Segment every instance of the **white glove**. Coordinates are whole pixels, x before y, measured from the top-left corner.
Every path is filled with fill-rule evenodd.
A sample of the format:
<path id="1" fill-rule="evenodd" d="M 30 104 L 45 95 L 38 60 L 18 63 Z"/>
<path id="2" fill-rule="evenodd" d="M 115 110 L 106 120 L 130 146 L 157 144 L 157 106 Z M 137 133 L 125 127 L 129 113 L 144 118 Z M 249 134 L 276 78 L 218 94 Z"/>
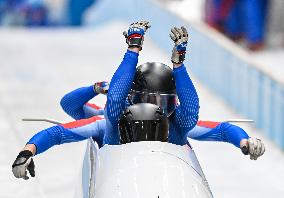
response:
<path id="1" fill-rule="evenodd" d="M 22 178 L 26 180 L 30 178 L 27 175 L 27 170 L 28 170 L 31 176 L 31 177 L 35 177 L 35 166 L 32 157 L 33 155 L 31 151 L 25 150 L 23 151 L 21 151 L 14 162 L 12 166 L 12 171 L 15 177 L 18 178 Z"/>
<path id="2" fill-rule="evenodd" d="M 185 27 L 182 26 L 181 28 L 173 27 L 171 30 L 170 37 L 174 42 L 175 45 L 174 46 L 172 51 L 172 55 L 171 59 L 172 63 L 179 64 L 183 63 L 184 59 L 185 59 L 186 49 L 188 41 L 188 33 Z"/>
<path id="3" fill-rule="evenodd" d="M 108 92 L 109 86 L 109 82 L 105 81 L 101 81 L 103 82 L 97 82 L 95 83 L 93 88 L 94 88 L 95 93 L 100 94 L 104 94 L 105 96 Z"/>
<path id="4" fill-rule="evenodd" d="M 124 35 L 126 39 L 126 43 L 127 43 L 129 47 L 137 47 L 141 49 L 142 49 L 142 47 L 144 39 L 144 35 L 145 33 L 151 26 L 148 21 L 138 21 L 140 22 L 132 23 L 130 26 L 128 30 L 129 31 L 124 31 L 123 34 Z"/>
<path id="5" fill-rule="evenodd" d="M 260 139 L 256 138 L 249 138 L 241 147 L 242 152 L 246 155 L 250 155 L 250 159 L 253 160 L 257 160 L 257 158 L 264 154 L 265 151 L 265 147 L 263 143 Z"/>

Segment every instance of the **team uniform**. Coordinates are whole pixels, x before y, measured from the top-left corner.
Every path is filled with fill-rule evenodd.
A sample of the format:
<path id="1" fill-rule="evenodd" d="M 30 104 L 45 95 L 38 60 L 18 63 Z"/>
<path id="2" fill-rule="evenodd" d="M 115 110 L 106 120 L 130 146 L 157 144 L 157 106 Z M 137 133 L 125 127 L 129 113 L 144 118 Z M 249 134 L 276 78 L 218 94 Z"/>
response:
<path id="1" fill-rule="evenodd" d="M 66 124 L 58 125 L 48 128 L 36 134 L 29 140 L 27 144 L 33 144 L 37 147 L 36 154 L 40 154 L 53 146 L 68 143 L 81 141 L 92 137 L 98 144 L 100 148 L 103 144 L 103 139 L 105 131 L 106 120 L 97 116 L 95 116 L 87 119 L 83 119 L 72 122 Z M 197 125 L 189 132 L 187 137 L 193 139 L 201 141 L 216 141 L 227 142 L 232 144 L 239 148 L 240 140 L 249 138 L 247 134 L 244 130 L 239 127 L 226 122 L 198 121 Z"/>
<path id="2" fill-rule="evenodd" d="M 120 116 L 122 112 L 126 107 L 127 103 L 125 101 L 131 88 L 134 77 L 136 71 L 136 67 L 138 60 L 138 53 L 127 51 L 122 62 L 117 70 L 113 76 L 110 85 L 107 97 L 107 102 L 106 115 L 107 123 L 107 128 L 105 136 L 105 143 L 110 144 L 119 144 L 119 138 L 118 123 Z M 178 68 L 173 70 L 173 74 L 176 82 L 176 90 L 181 104 L 177 106 L 175 111 L 169 118 L 170 123 L 169 136 L 169 142 L 174 144 L 183 145 L 187 143 L 187 134 L 196 124 L 198 120 L 199 104 L 199 100 L 196 91 L 192 82 L 187 73 L 186 69 L 184 65 Z"/>
<path id="3" fill-rule="evenodd" d="M 29 140 L 28 144 L 34 144 L 37 148 L 37 154 L 41 153 L 55 145 L 66 143 L 81 141 L 91 137 L 101 146 L 104 144 L 104 138 L 107 124 L 106 120 L 97 115 L 104 115 L 104 109 L 94 104 L 89 103 L 87 102 L 97 95 L 93 90 L 93 86 L 83 87 L 75 90 L 65 95 L 62 99 L 60 103 L 65 112 L 77 121 L 61 125 L 53 126 L 38 133 Z M 174 138 L 175 129 L 188 130 L 184 132 L 185 136 L 185 143 L 187 143 L 187 137 L 197 140 L 204 141 L 222 141 L 231 143 L 238 147 L 241 139 L 247 139 L 248 137 L 247 133 L 239 127 L 228 123 L 198 121 L 197 125 L 193 128 L 183 125 L 185 127 L 177 127 L 173 122 L 177 120 L 178 123 L 182 121 L 174 116 L 171 121 L 172 126 L 170 126 L 170 136 L 173 144 L 175 140 L 181 140 L 181 137 Z M 180 71 L 176 71 L 178 74 L 174 77 L 186 76 L 185 71 L 182 67 Z M 181 105 L 176 109 L 176 113 L 171 116 L 181 115 Z M 122 107 L 127 105 L 124 99 L 124 104 Z M 177 85 L 178 87 L 180 81 L 177 80 Z M 182 82 L 186 83 L 186 80 Z M 185 99 L 182 96 L 181 99 Z M 114 105 L 118 105 L 113 103 L 112 103 Z"/>
<path id="4" fill-rule="evenodd" d="M 139 66 L 136 72 L 136 67 L 138 60 L 138 53 L 132 51 L 141 51 L 144 38 L 145 31 L 150 27 L 149 22 L 144 21 L 131 24 L 128 32 L 124 33 L 129 49 L 125 54 L 122 62 L 113 76 L 109 89 L 102 92 L 97 91 L 98 86 L 80 88 L 68 94 L 62 99 L 61 104 L 64 110 L 75 119 L 80 119 L 70 123 L 54 126 L 44 130 L 36 134 L 30 139 L 25 147 L 18 155 L 12 166 L 12 172 L 16 178 L 29 179 L 28 171 L 31 177 L 35 177 L 35 168 L 33 156 L 41 153 L 55 145 L 66 143 L 81 141 L 91 137 L 97 142 L 100 147 L 106 144 L 116 145 L 136 141 L 158 141 L 167 142 L 179 145 L 186 145 L 188 137 L 199 140 L 213 140 L 229 142 L 240 148 L 241 139 L 246 139 L 246 144 L 242 146 L 241 150 L 246 155 L 250 154 L 250 158 L 255 160 L 264 153 L 265 149 L 263 144 L 260 139 L 252 139 L 241 129 L 228 123 L 199 122 L 197 126 L 199 107 L 199 100 L 194 86 L 189 76 L 183 63 L 185 57 L 188 35 L 186 28 L 183 27 L 179 28 L 175 27 L 171 29 L 170 36 L 175 45 L 172 51 L 172 55 L 171 60 L 175 67 L 172 71 L 167 65 L 156 63 L 147 63 Z M 95 105 L 88 103 L 91 98 L 95 97 L 96 93 L 107 93 L 107 102 L 105 111 Z M 180 105 L 176 101 L 176 95 L 179 97 Z M 156 85 L 148 85 L 155 80 Z M 100 116 L 104 112 L 104 119 Z M 152 89 L 157 85 L 159 88 Z M 150 73 L 153 75 L 146 75 Z"/>
<path id="5" fill-rule="evenodd" d="M 89 103 L 87 102 L 96 96 L 97 96 L 97 94 L 94 90 L 93 85 L 92 86 L 84 87 L 79 88 L 67 94 L 61 99 L 60 104 L 64 111 L 70 116 L 74 119 L 77 120 L 84 119 L 99 115 L 104 115 L 104 109 L 94 104 Z"/>

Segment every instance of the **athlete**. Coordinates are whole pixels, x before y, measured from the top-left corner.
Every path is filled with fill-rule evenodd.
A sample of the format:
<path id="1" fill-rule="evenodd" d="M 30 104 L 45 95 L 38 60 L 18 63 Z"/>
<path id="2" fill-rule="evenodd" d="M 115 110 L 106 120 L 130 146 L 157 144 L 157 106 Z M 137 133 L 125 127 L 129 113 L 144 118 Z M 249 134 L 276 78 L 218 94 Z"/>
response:
<path id="1" fill-rule="evenodd" d="M 183 63 L 185 56 L 188 37 L 187 30 L 183 27 L 179 28 L 175 27 L 171 29 L 170 37 L 174 42 L 174 47 L 172 53 L 173 71 L 173 75 L 175 79 L 175 84 L 176 92 L 180 102 L 175 108 L 174 112 L 168 112 L 168 118 L 170 123 L 169 134 L 169 142 L 174 144 L 183 145 L 187 143 L 187 132 L 191 130 L 196 124 L 198 120 L 199 104 L 199 100 L 194 86 L 189 76 Z M 130 92 L 135 76 L 139 53 L 142 49 L 144 35 L 149 26 L 149 22 L 138 22 L 130 25 L 128 32 L 124 32 L 128 46 L 128 49 L 122 62 L 114 74 L 111 81 L 107 97 L 105 117 L 108 123 L 104 140 L 106 144 L 119 144 L 119 137 L 118 120 L 122 112 L 127 106 L 126 98 Z M 151 95 L 155 97 L 159 97 L 168 93 L 162 93 L 158 95 Z M 158 75 L 163 76 L 163 72 Z"/>
<path id="2" fill-rule="evenodd" d="M 130 103 L 147 102 L 158 104 L 169 115 L 169 119 L 171 120 L 173 111 L 176 105 L 176 97 L 171 97 L 176 95 L 175 85 L 171 79 L 174 78 L 174 72 L 168 67 L 160 63 L 146 63 L 136 68 L 135 76 L 128 99 L 130 100 Z M 184 143 L 187 143 L 187 137 L 198 140 L 213 141 L 220 141 L 232 143 L 239 148 L 248 148 L 248 141 L 249 137 L 245 131 L 239 127 L 226 122 L 220 123 L 222 122 L 199 121 L 196 127 L 192 130 L 185 131 Z M 99 93 L 107 94 L 109 86 L 107 82 L 100 82 L 88 87 L 82 87 L 64 96 L 61 101 L 61 105 L 65 112 L 75 119 L 88 118 L 92 116 L 98 115 L 98 111 L 102 115 L 104 111 L 95 105 L 87 102 Z M 176 45 L 173 50 L 172 62 L 179 62 L 184 60 L 185 49 L 177 45 L 179 42 L 186 46 L 184 42 L 188 40 L 185 38 L 181 41 L 176 40 Z M 174 28 L 172 31 L 171 37 L 174 41 L 178 37 L 183 37 L 177 33 L 179 32 L 183 32 L 187 38 L 186 30 Z M 259 140 L 254 139 L 254 143 L 259 151 L 256 153 L 264 153 L 264 144 Z M 181 139 L 178 134 L 170 133 L 170 140 L 174 143 Z M 184 104 L 191 103 L 186 100 L 194 100 L 187 95 L 188 97 L 181 98 L 187 102 Z M 134 33 L 135 42 L 139 41 L 139 34 Z M 175 126 L 175 128 L 170 130 L 175 132 L 181 129 Z M 251 156 L 251 160 L 260 155 L 256 154 Z M 135 26 L 143 25 L 142 23 L 131 24 Z M 131 43 L 128 38 L 126 33 L 123 34 L 127 36 L 127 44 Z M 244 154 L 248 154 L 247 150 L 243 150 Z M 173 115 L 178 112 L 179 108 L 177 108 Z M 131 33 L 129 38 L 134 38 Z M 183 76 L 189 76 L 185 72 Z M 177 54 L 177 50 L 182 50 Z M 149 24 L 146 22 L 145 27 Z M 160 95 L 156 93 L 163 93 Z"/>
<path id="3" fill-rule="evenodd" d="M 108 127 L 108 120 L 96 116 L 90 117 L 92 114 L 90 112 L 92 105 L 85 105 L 84 101 L 81 106 L 77 109 L 79 113 L 75 113 L 72 117 L 76 118 L 81 120 L 61 125 L 57 125 L 39 132 L 30 139 L 24 148 L 19 154 L 13 164 L 12 169 L 14 176 L 18 178 L 28 179 L 27 173 L 27 169 L 32 177 L 35 175 L 32 156 L 43 152 L 55 145 L 72 142 L 81 141 L 91 137 L 97 142 L 99 146 L 103 146 L 106 142 L 105 139 Z M 245 141 L 244 145 L 246 146 L 246 154 L 250 155 L 252 159 L 256 159 L 264 153 L 264 145 L 260 140 L 248 138 L 248 135 L 241 129 L 235 126 L 232 126 L 228 123 L 215 123 L 216 127 L 212 130 L 208 127 L 200 126 L 204 129 L 202 133 L 185 133 L 187 134 L 186 138 L 190 137 L 201 140 L 216 140 L 230 142 L 240 148 L 241 141 Z M 138 55 L 138 54 L 130 50 L 125 54 L 125 59 L 129 58 L 130 59 Z M 90 86 L 92 87 L 83 88 L 90 91 L 90 100 L 96 93 L 96 87 Z M 172 59 L 179 60 L 181 53 L 174 54 Z M 116 102 L 116 99 L 121 99 L 111 96 L 112 102 Z M 238 135 L 233 135 L 236 130 L 239 130 Z M 173 114 L 172 112 L 170 116 L 174 115 L 177 111 L 178 107 Z M 81 118 L 91 117 L 87 119 L 81 119 Z M 120 142 L 120 137 L 118 137 L 118 141 Z M 193 94 L 196 93 L 194 88 Z M 182 67 L 180 71 L 184 70 Z M 125 83 L 122 80 L 121 83 Z M 179 91 L 177 88 L 177 94 Z M 108 106 L 110 109 L 112 106 Z M 193 112 L 193 114 L 197 112 Z"/>
<path id="4" fill-rule="evenodd" d="M 12 166 L 12 170 L 15 177 L 19 178 L 28 179 L 27 170 L 29 171 L 30 176 L 35 177 L 35 168 L 32 156 L 45 152 L 45 151 L 53 146 L 73 142 L 81 141 L 91 137 L 100 145 L 101 147 L 105 131 L 105 119 L 93 115 L 93 117 L 51 127 L 41 131 L 34 135 L 27 143 L 22 151 L 18 155 Z M 239 127 L 226 122 L 198 121 L 197 125 L 188 133 L 188 137 L 196 140 L 205 141 L 218 141 L 229 142 L 242 150 L 245 155 L 250 155 L 250 159 L 255 160 L 264 153 L 265 149 L 263 143 L 258 138 L 250 138 L 243 129 Z M 129 142 L 127 134 L 123 135 L 120 132 L 120 137 L 121 143 L 125 143 Z M 158 141 L 165 141 L 164 134 L 166 133 L 161 133 L 161 139 L 155 139 Z M 119 124 L 120 128 L 123 127 L 122 122 L 124 120 L 120 120 Z M 138 141 L 150 139 L 133 139 Z M 247 135 L 247 138 L 242 138 Z"/>

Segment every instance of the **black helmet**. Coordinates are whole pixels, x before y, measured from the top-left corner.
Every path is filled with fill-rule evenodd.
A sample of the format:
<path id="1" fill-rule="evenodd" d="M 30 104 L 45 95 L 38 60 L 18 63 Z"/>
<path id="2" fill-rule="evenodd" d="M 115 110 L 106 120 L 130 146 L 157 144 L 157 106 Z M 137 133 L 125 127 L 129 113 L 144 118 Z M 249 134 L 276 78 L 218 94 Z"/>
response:
<path id="1" fill-rule="evenodd" d="M 123 144 L 132 142 L 145 141 L 157 141 L 168 142 L 168 121 L 167 117 L 163 113 L 159 106 L 147 103 L 140 103 L 128 107 L 123 113 L 119 121 L 120 138 L 120 142 Z"/>
<path id="2" fill-rule="evenodd" d="M 161 107 L 166 115 L 169 116 L 174 110 L 176 106 L 177 101 L 175 84 L 172 69 L 168 66 L 162 63 L 153 62 L 149 62 L 141 65 L 136 68 L 136 72 L 131 90 L 129 95 L 129 99 L 132 104 L 143 103 L 150 103 L 155 104 Z"/>

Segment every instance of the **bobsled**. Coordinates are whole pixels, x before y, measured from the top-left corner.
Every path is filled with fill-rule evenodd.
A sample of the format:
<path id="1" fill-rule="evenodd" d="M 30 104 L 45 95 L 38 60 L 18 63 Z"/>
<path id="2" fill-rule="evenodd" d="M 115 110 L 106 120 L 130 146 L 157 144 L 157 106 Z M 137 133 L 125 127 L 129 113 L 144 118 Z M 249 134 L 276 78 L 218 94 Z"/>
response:
<path id="1" fill-rule="evenodd" d="M 209 198 L 213 197 L 210 189 L 194 151 L 189 145 L 180 146 L 165 142 L 153 141 L 147 141 L 135 142 L 118 145 L 106 145 L 99 149 L 95 142 L 91 139 L 89 139 L 85 155 L 82 172 L 82 184 L 80 193 L 76 196 L 92 198 L 183 198 Z"/>

